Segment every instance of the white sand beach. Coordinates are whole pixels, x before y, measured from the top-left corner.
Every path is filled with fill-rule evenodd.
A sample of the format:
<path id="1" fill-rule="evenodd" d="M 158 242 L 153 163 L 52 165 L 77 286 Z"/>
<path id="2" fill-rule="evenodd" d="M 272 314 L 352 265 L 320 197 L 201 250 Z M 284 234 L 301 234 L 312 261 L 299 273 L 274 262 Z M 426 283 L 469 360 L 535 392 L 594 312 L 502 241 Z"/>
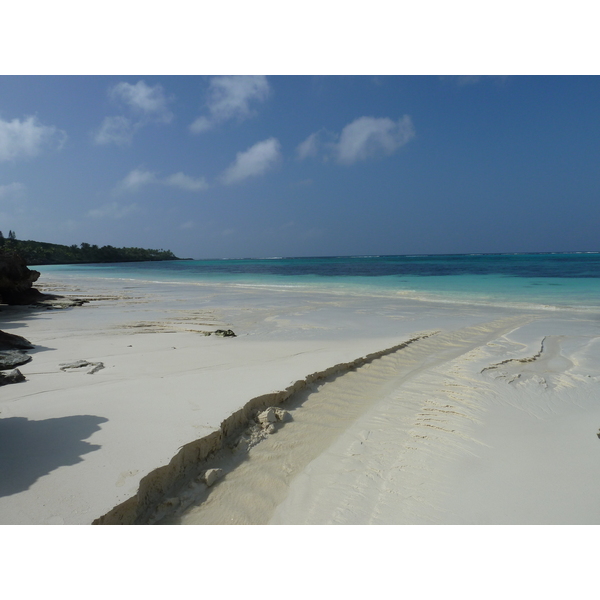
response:
<path id="1" fill-rule="evenodd" d="M 33 360 L 19 368 L 28 380 L 0 388 L 0 524 L 176 523 L 202 524 L 600 524 L 600 323 L 595 313 L 430 303 L 401 298 L 311 292 L 288 288 L 130 282 L 91 278 L 79 284 L 44 274 L 42 290 L 91 300 L 80 307 L 54 311 L 2 306 L 0 329 L 24 336 L 34 344 Z M 287 412 L 263 416 L 263 425 L 255 417 L 271 405 Z M 204 334 L 218 329 L 235 331 L 236 338 Z M 63 364 L 85 359 L 89 366 L 61 369 Z M 104 368 L 87 372 L 99 362 Z"/>

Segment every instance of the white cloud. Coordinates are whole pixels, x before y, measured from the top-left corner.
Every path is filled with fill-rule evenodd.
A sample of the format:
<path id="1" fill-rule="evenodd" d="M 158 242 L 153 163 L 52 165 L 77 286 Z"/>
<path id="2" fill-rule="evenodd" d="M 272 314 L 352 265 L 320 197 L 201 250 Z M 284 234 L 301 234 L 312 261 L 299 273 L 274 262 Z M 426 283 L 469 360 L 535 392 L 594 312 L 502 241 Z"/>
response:
<path id="1" fill-rule="evenodd" d="M 100 128 L 94 135 L 94 143 L 104 145 L 113 143 L 117 145 L 126 145 L 131 144 L 135 133 L 150 122 L 167 123 L 171 122 L 174 114 L 168 110 L 168 100 L 161 85 L 149 86 L 142 80 L 133 85 L 122 81 L 109 89 L 108 94 L 111 99 L 121 102 L 130 110 L 130 118 L 122 115 L 114 116 L 109 116 L 105 118 Z"/>
<path id="2" fill-rule="evenodd" d="M 209 129 L 222 122 L 232 119 L 242 120 L 251 117 L 254 113 L 250 107 L 251 101 L 260 102 L 266 100 L 270 92 L 270 86 L 265 76 L 219 76 L 211 78 L 208 93 L 207 107 L 209 112 L 209 117 L 201 116 L 191 124 L 190 129 L 193 133 L 200 133 Z"/>
<path id="3" fill-rule="evenodd" d="M 213 127 L 213 122 L 206 117 L 202 116 L 196 119 L 190 126 L 190 131 L 197 134 L 208 130 Z"/>
<path id="4" fill-rule="evenodd" d="M 308 138 L 298 145 L 297 150 L 298 159 L 302 160 L 308 157 L 312 157 L 317 156 L 319 149 L 319 139 L 318 141 L 319 132 L 316 132 L 308 136 Z"/>
<path id="5" fill-rule="evenodd" d="M 311 134 L 296 148 L 297 155 L 300 160 L 322 154 L 325 160 L 332 156 L 339 163 L 349 165 L 358 161 L 392 154 L 396 150 L 410 141 L 416 134 L 410 116 L 405 115 L 396 122 L 388 118 L 360 117 L 344 127 L 339 135 L 323 130 Z"/>
<path id="6" fill-rule="evenodd" d="M 226 169 L 222 175 L 221 180 L 226 184 L 231 184 L 240 181 L 249 177 L 261 175 L 274 166 L 281 159 L 280 144 L 276 138 L 271 138 L 257 143 L 246 151 L 237 153 L 235 162 Z"/>
<path id="7" fill-rule="evenodd" d="M 190 220 L 181 224 L 179 228 L 183 230 L 195 229 L 195 222 Z"/>
<path id="8" fill-rule="evenodd" d="M 136 191 L 143 186 L 157 182 L 155 173 L 139 169 L 134 169 L 121 181 L 116 186 L 115 190 L 119 192 Z"/>
<path id="9" fill-rule="evenodd" d="M 5 199 L 13 198 L 20 195 L 24 191 L 25 187 L 22 183 L 14 182 L 13 183 L 4 185 L 0 185 L 0 200 Z"/>
<path id="10" fill-rule="evenodd" d="M 101 127 L 94 137 L 95 143 L 100 145 L 112 143 L 119 145 L 126 145 L 131 144 L 135 130 L 134 126 L 128 118 L 121 116 L 113 116 L 105 118 Z"/>
<path id="11" fill-rule="evenodd" d="M 66 132 L 53 126 L 42 125 L 35 116 L 29 116 L 22 121 L 16 118 L 11 121 L 0 120 L 0 161 L 6 161 L 18 158 L 24 158 L 36 156 L 43 148 L 53 147 L 58 149 L 62 148 L 67 138 Z"/>
<path id="12" fill-rule="evenodd" d="M 163 183 L 186 190 L 193 191 L 197 191 L 206 189 L 209 187 L 204 177 L 196 178 L 188 176 L 181 172 L 179 172 L 166 178 Z"/>
<path id="13" fill-rule="evenodd" d="M 204 177 L 195 178 L 184 174 L 183 172 L 179 172 L 162 179 L 157 177 L 156 173 L 139 168 L 137 168 L 128 173 L 128 175 L 115 186 L 113 193 L 118 194 L 129 192 L 135 192 L 144 186 L 156 184 L 166 185 L 179 188 L 188 191 L 200 191 L 208 188 L 209 186 Z"/>
<path id="14" fill-rule="evenodd" d="M 138 206 L 134 203 L 125 205 L 122 205 L 116 202 L 112 202 L 91 210 L 86 214 L 93 218 L 100 218 L 121 219 L 138 210 Z"/>
<path id="15" fill-rule="evenodd" d="M 339 141 L 334 148 L 334 153 L 339 163 L 349 165 L 358 161 L 385 155 L 390 155 L 413 138 L 416 134 L 409 115 L 405 115 L 396 122 L 388 118 L 361 117 L 344 127 L 340 135 Z"/>
<path id="16" fill-rule="evenodd" d="M 121 82 L 112 87 L 109 92 L 110 97 L 114 99 L 121 100 L 135 112 L 159 121 L 167 123 L 172 120 L 173 115 L 167 108 L 168 100 L 161 85 L 149 86 L 142 80 L 133 85 L 126 82 Z"/>

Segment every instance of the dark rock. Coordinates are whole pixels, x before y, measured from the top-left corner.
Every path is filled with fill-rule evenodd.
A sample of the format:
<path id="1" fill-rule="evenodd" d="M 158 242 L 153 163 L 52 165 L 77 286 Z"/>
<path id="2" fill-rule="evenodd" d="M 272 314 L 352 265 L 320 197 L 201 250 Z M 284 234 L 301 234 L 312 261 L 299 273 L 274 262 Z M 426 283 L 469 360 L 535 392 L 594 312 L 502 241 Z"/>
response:
<path id="1" fill-rule="evenodd" d="M 30 361 L 33 358 L 27 354 L 23 351 L 19 350 L 10 350 L 8 351 L 0 352 L 0 370 L 7 370 L 24 364 Z"/>
<path id="2" fill-rule="evenodd" d="M 236 337 L 236 334 L 231 330 L 223 330 L 219 329 L 214 332 L 214 335 L 222 337 Z"/>
<path id="3" fill-rule="evenodd" d="M 25 376 L 17 369 L 15 369 L 6 374 L 0 372 L 0 386 L 4 385 L 9 384 L 25 381 Z"/>
<path id="4" fill-rule="evenodd" d="M 14 304 L 19 305 L 26 304 L 30 304 L 44 297 L 44 295 L 36 289 L 32 287 L 33 283 L 39 278 L 40 274 L 38 271 L 28 269 L 26 262 L 21 255 L 14 251 L 10 250 L 0 250 L 0 302 L 7 304 Z"/>
<path id="5" fill-rule="evenodd" d="M 23 337 L 13 334 L 7 333 L 3 331 L 0 331 L 0 350 L 21 349 L 31 349 L 35 347 L 28 340 Z"/>

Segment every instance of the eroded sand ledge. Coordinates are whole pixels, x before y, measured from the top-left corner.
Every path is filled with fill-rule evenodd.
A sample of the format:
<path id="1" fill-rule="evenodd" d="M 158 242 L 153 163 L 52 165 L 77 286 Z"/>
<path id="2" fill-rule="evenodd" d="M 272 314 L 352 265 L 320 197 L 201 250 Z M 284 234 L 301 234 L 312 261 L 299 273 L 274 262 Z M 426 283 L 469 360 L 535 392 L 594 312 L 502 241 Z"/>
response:
<path id="1" fill-rule="evenodd" d="M 252 399 L 241 409 L 237 411 L 221 423 L 220 429 L 198 440 L 185 445 L 181 449 L 166 466 L 157 468 L 142 479 L 137 494 L 94 521 L 93 524 L 105 525 L 124 524 L 145 524 L 157 510 L 160 504 L 179 493 L 206 468 L 205 461 L 229 444 L 235 445 L 242 433 L 252 424 L 259 413 L 272 406 L 278 406 L 309 386 L 330 376 L 342 374 L 406 347 L 417 340 L 429 337 L 432 333 L 427 333 L 394 346 L 345 363 L 338 364 L 322 371 L 311 374 L 281 391 L 263 395 Z"/>

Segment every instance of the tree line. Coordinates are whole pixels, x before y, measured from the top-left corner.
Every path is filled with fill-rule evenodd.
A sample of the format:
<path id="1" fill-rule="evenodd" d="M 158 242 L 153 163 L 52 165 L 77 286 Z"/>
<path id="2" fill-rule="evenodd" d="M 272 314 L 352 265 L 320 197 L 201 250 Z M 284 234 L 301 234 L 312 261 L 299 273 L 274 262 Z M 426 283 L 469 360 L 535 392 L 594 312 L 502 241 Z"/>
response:
<path id="1" fill-rule="evenodd" d="M 18 240 L 14 231 L 11 230 L 6 239 L 0 230 L 0 248 L 17 252 L 24 258 L 28 265 L 93 263 L 179 260 L 170 250 L 145 249 L 134 247 L 127 247 L 119 248 L 108 245 L 101 247 L 87 243 L 71 246 L 28 240 Z"/>

